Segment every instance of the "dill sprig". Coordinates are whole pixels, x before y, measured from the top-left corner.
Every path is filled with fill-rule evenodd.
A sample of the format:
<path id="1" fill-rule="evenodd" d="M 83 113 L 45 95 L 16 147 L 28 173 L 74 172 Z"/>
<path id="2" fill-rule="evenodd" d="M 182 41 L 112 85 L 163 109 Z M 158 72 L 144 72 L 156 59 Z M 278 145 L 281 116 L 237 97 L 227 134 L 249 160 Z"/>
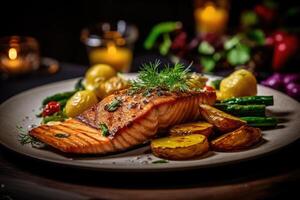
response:
<path id="1" fill-rule="evenodd" d="M 131 88 L 129 89 L 129 93 L 133 94 L 139 91 L 151 91 L 154 89 L 158 89 L 167 90 L 172 92 L 177 91 L 183 92 L 189 90 L 188 79 L 188 75 L 190 71 L 189 68 L 190 66 L 186 67 L 180 63 L 176 63 L 172 68 L 168 65 L 164 66 L 164 67 L 160 72 L 158 68 L 161 64 L 159 60 L 157 60 L 153 63 L 144 64 L 139 72 L 138 77 L 136 80 L 131 81 Z"/>
<path id="2" fill-rule="evenodd" d="M 18 137 L 18 141 L 19 141 L 21 145 L 31 144 L 34 147 L 39 148 L 44 147 L 45 144 L 44 143 L 40 141 L 28 134 L 28 133 L 23 127 L 19 126 L 16 127 L 19 133 Z"/>

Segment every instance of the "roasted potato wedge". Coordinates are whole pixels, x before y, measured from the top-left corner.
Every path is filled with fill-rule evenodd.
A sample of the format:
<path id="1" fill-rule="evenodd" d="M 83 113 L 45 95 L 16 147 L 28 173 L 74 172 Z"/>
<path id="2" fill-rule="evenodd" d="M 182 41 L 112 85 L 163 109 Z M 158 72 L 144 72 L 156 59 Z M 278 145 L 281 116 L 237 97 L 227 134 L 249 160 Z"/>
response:
<path id="1" fill-rule="evenodd" d="M 209 123 L 205 122 L 196 122 L 192 123 L 180 124 L 172 127 L 169 132 L 171 136 L 179 136 L 195 134 L 200 134 L 204 135 L 208 138 L 213 132 L 213 125 Z"/>
<path id="2" fill-rule="evenodd" d="M 255 144 L 259 142 L 262 138 L 261 131 L 259 128 L 255 128 L 245 125 L 232 132 L 227 133 L 212 141 L 211 144 L 212 149 L 216 151 L 232 151 L 246 149 Z"/>
<path id="3" fill-rule="evenodd" d="M 155 156 L 171 160 L 183 160 L 187 159 L 204 154 L 205 153 L 209 150 L 209 144 L 207 139 L 204 135 L 198 134 L 192 134 L 192 135 L 168 137 L 161 138 L 152 140 L 151 143 L 151 147 L 152 151 Z"/>
<path id="4" fill-rule="evenodd" d="M 208 105 L 202 104 L 200 106 L 200 112 L 203 117 L 210 123 L 214 125 L 217 129 L 223 133 L 224 133 L 235 130 L 236 129 L 246 124 L 246 122 L 238 118 L 228 114 L 213 107 Z"/>

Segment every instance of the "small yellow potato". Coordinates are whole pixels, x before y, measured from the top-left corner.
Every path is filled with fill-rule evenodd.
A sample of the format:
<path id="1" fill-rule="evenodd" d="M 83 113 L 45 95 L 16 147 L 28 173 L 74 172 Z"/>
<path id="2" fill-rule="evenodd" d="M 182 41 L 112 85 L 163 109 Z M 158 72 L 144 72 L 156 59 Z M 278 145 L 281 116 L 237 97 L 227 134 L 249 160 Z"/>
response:
<path id="1" fill-rule="evenodd" d="M 211 147 L 216 151 L 232 151 L 246 149 L 258 143 L 261 139 L 262 138 L 261 131 L 259 128 L 255 128 L 245 125 L 234 131 L 223 135 L 216 139 L 211 142 Z"/>
<path id="2" fill-rule="evenodd" d="M 93 89 L 98 87 L 100 83 L 101 83 L 117 75 L 117 74 L 116 70 L 112 67 L 106 64 L 97 64 L 89 68 L 85 75 L 84 83 L 86 88 L 90 90 L 94 90 Z"/>
<path id="3" fill-rule="evenodd" d="M 213 132 L 213 125 L 209 123 L 205 122 L 194 122 L 192 123 L 180 124 L 172 127 L 169 132 L 171 136 L 179 136 L 195 134 L 201 134 L 207 137 L 208 138 Z"/>
<path id="4" fill-rule="evenodd" d="M 173 136 L 155 139 L 151 141 L 151 148 L 154 155 L 158 157 L 167 159 L 172 160 L 183 160 L 192 158 L 196 156 L 202 155 L 207 152 L 208 152 L 209 148 L 209 144 L 207 139 L 204 135 L 198 134 L 191 134 L 193 135 L 179 136 Z"/>
<path id="5" fill-rule="evenodd" d="M 80 114 L 92 106 L 98 103 L 98 101 L 97 97 L 94 93 L 94 92 L 86 90 L 82 90 L 77 92 L 67 101 L 65 109 L 65 112 L 68 117 L 74 117 Z"/>
<path id="6" fill-rule="evenodd" d="M 202 116 L 203 117 L 210 123 L 214 125 L 217 129 L 223 133 L 224 133 L 235 130 L 236 129 L 246 124 L 246 122 L 240 119 L 217 109 L 211 106 L 204 104 L 200 104 L 202 105 L 199 105 L 200 112 Z"/>

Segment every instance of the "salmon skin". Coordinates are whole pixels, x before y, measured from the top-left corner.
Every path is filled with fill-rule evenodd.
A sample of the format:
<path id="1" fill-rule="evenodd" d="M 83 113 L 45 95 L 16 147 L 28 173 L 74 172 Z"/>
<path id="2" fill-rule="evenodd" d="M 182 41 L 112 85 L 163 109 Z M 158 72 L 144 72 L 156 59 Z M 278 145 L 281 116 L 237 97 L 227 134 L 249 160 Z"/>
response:
<path id="1" fill-rule="evenodd" d="M 211 105 L 215 103 L 216 95 L 214 91 L 184 92 L 154 91 L 146 93 L 141 92 L 133 95 L 128 94 L 128 90 L 123 90 L 107 97 L 75 118 L 70 118 L 63 122 L 52 125 L 42 125 L 33 129 L 29 132 L 31 136 L 64 152 L 73 153 L 86 153 L 103 154 L 121 151 L 146 142 L 151 138 L 155 137 L 156 133 L 174 125 L 199 119 L 200 115 L 199 108 L 199 104 L 207 104 Z"/>

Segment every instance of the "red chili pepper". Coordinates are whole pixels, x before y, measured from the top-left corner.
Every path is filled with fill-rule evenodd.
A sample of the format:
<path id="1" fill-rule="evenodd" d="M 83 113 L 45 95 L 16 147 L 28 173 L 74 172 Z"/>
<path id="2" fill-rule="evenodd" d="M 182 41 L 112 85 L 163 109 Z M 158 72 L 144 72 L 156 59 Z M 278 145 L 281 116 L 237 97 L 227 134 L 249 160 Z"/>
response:
<path id="1" fill-rule="evenodd" d="M 216 90 L 212 87 L 207 85 L 206 86 L 205 85 L 203 89 L 206 91 L 214 91 Z"/>
<path id="2" fill-rule="evenodd" d="M 296 36 L 284 33 L 280 33 L 274 34 L 274 46 L 273 65 L 273 69 L 276 70 L 280 70 L 282 66 L 286 63 L 289 58 L 294 55 L 298 48 L 298 39 Z"/>
<path id="3" fill-rule="evenodd" d="M 52 115 L 53 114 L 60 111 L 60 105 L 59 103 L 55 101 L 52 101 L 47 104 L 46 105 L 43 110 L 42 115 L 43 117 Z"/>

